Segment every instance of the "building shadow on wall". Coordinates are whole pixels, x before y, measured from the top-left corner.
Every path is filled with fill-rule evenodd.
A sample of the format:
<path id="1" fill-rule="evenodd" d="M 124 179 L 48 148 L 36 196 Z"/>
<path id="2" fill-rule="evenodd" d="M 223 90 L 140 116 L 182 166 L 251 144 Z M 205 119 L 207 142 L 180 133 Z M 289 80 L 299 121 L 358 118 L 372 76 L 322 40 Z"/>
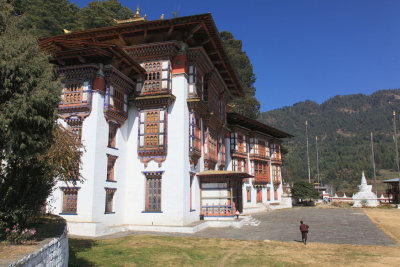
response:
<path id="1" fill-rule="evenodd" d="M 96 266 L 95 263 L 91 262 L 84 258 L 77 255 L 78 252 L 82 252 L 89 251 L 92 247 L 96 245 L 96 241 L 95 240 L 85 239 L 71 239 L 70 237 L 69 242 L 69 266 L 72 267 L 78 267 Z"/>

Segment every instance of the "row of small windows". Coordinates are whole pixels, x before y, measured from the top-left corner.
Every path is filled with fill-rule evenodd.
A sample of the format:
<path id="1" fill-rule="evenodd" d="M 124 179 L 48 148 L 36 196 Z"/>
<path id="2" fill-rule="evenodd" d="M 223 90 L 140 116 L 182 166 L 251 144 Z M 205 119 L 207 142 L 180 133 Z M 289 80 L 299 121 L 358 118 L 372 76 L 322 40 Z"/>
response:
<path id="1" fill-rule="evenodd" d="M 145 80 L 160 80 L 160 72 L 154 72 L 150 73 L 147 73 L 145 76 Z"/>
<path id="2" fill-rule="evenodd" d="M 146 63 L 148 64 L 144 64 L 144 69 L 147 71 L 145 72 L 149 72 L 161 70 L 161 64 L 159 63 Z"/>
<path id="3" fill-rule="evenodd" d="M 160 89 L 160 82 L 153 82 L 151 83 L 145 83 L 144 86 L 144 90 L 149 90 Z"/>

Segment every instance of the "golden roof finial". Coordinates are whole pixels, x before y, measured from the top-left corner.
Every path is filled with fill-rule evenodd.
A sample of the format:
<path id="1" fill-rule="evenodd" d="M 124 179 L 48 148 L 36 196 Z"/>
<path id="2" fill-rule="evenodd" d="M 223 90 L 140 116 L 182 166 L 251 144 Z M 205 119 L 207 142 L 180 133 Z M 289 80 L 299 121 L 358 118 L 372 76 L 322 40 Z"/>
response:
<path id="1" fill-rule="evenodd" d="M 136 15 L 135 13 L 134 18 L 140 18 L 140 11 L 139 6 L 138 4 L 136 11 Z"/>
<path id="2" fill-rule="evenodd" d="M 140 9 L 138 4 L 135 15 L 134 14 L 133 18 L 128 19 L 124 20 L 115 20 L 118 24 L 125 23 L 136 22 L 143 21 L 147 21 L 147 17 L 145 14 L 144 17 L 141 17 L 140 13 Z"/>

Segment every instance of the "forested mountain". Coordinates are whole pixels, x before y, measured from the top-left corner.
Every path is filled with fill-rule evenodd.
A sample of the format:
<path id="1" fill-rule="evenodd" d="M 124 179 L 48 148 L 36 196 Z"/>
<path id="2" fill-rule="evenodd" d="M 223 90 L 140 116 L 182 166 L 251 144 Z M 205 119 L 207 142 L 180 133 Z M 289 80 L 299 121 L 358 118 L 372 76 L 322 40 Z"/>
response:
<path id="1" fill-rule="evenodd" d="M 317 176 L 316 165 L 316 136 L 318 136 L 319 166 L 322 183 L 331 185 L 335 191 L 352 193 L 360 181 L 361 173 L 364 169 L 368 178 L 373 178 L 371 158 L 370 132 L 374 133 L 374 145 L 376 166 L 379 176 L 379 170 L 396 170 L 394 141 L 393 136 L 393 111 L 400 113 L 400 89 L 394 90 L 382 90 L 368 96 L 361 94 L 341 96 L 336 96 L 319 105 L 311 101 L 300 102 L 292 106 L 261 113 L 258 119 L 261 121 L 295 135 L 296 136 L 284 144 L 288 151 L 284 158 L 285 169 L 283 173 L 285 181 L 292 181 L 300 179 L 308 179 L 305 128 L 305 121 L 308 120 L 309 149 L 312 181 L 315 181 Z M 398 113 L 396 125 L 400 126 L 399 114 Z"/>

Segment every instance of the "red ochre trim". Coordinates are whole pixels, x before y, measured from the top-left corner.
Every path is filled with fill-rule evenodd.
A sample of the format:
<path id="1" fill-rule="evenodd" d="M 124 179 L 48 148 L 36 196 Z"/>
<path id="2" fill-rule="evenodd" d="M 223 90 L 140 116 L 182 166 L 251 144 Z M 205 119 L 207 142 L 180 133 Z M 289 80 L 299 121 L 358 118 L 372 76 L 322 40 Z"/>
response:
<path id="1" fill-rule="evenodd" d="M 187 58 L 185 55 L 178 55 L 173 59 L 172 64 L 172 74 L 178 74 L 187 73 L 187 68 L 186 64 Z"/>
<path id="2" fill-rule="evenodd" d="M 105 89 L 105 82 L 104 78 L 100 77 L 96 77 L 94 80 L 93 85 L 93 90 L 98 90 L 102 92 L 103 92 L 107 91 Z"/>

